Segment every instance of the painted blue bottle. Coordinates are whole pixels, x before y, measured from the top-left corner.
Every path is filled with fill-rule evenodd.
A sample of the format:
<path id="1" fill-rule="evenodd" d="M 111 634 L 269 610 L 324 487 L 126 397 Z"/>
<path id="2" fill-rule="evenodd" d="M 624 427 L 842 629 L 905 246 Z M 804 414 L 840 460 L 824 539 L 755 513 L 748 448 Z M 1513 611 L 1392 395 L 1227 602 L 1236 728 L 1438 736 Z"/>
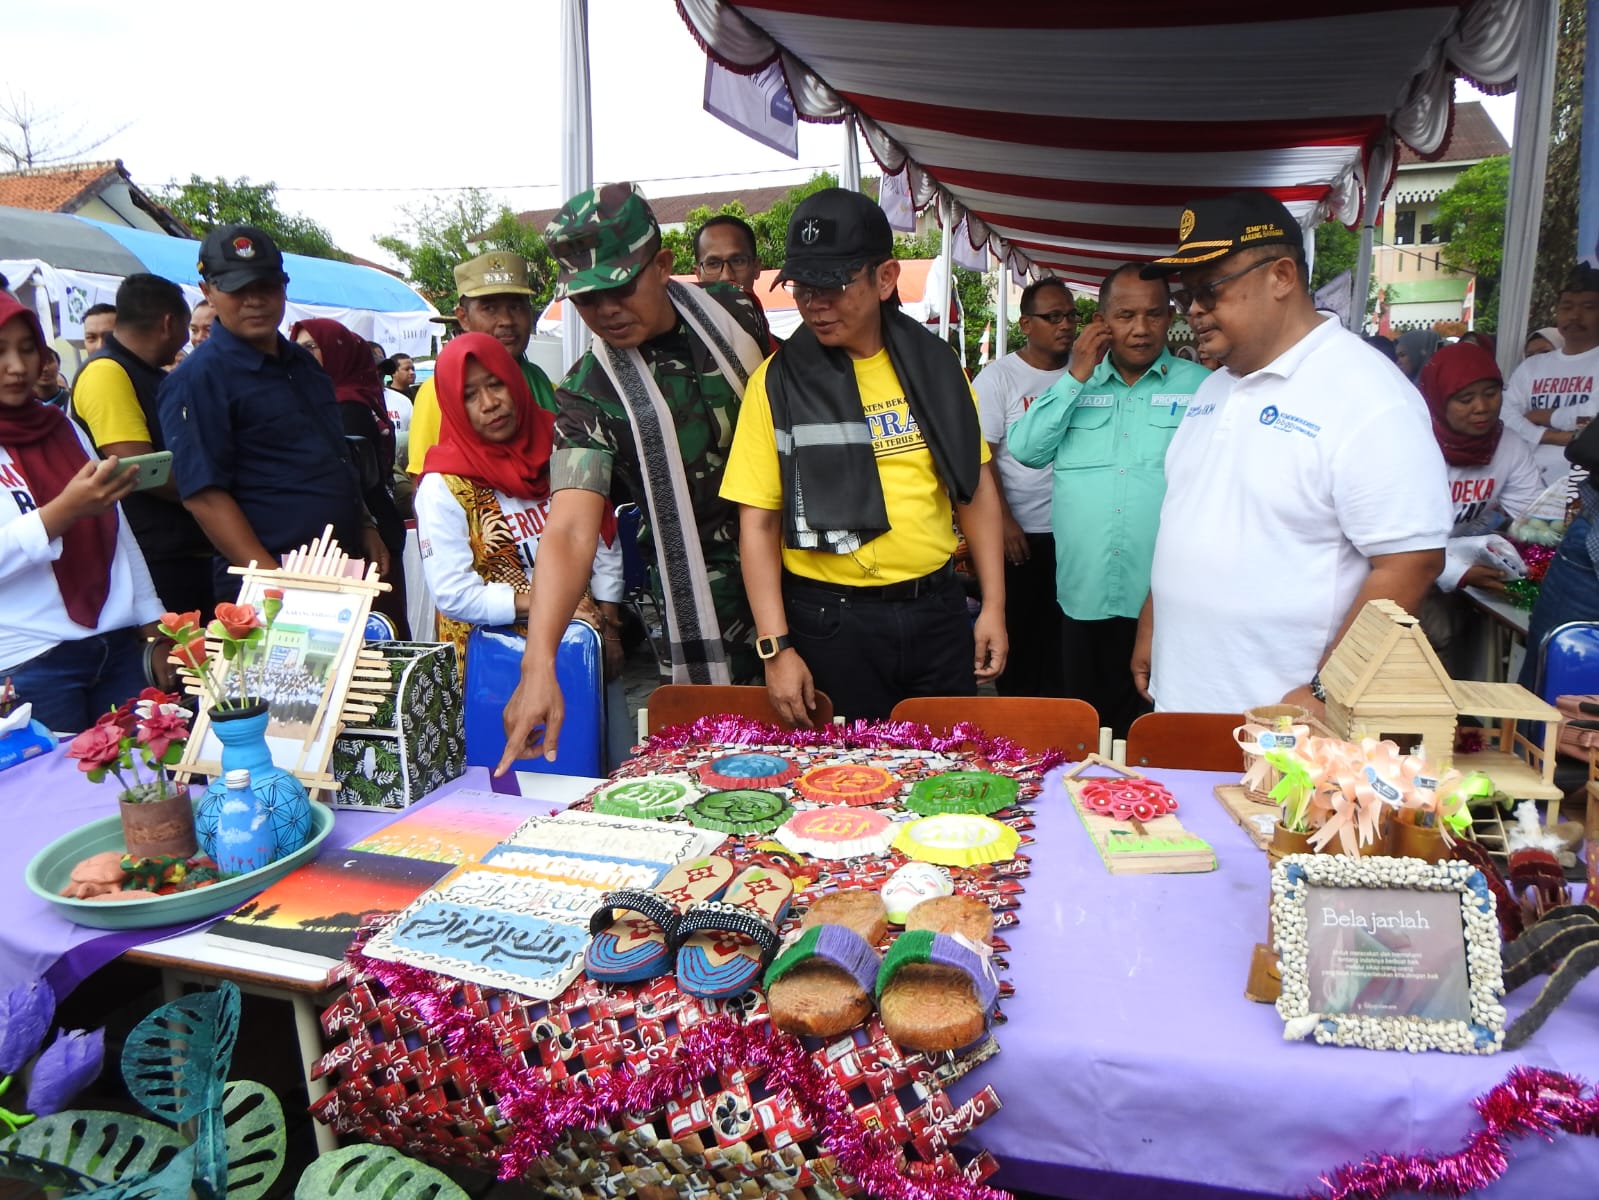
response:
<path id="1" fill-rule="evenodd" d="M 260 869 L 270 864 L 275 856 L 275 846 L 268 812 L 251 786 L 250 773 L 246 770 L 230 770 L 225 775 L 226 790 L 217 815 L 214 857 L 223 876 L 234 876 Z"/>

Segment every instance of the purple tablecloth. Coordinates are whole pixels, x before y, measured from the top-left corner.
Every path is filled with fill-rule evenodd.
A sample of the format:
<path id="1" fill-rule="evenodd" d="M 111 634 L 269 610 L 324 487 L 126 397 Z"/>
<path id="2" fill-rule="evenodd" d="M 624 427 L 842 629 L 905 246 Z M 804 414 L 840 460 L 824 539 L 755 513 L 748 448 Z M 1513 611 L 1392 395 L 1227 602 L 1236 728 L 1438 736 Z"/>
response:
<path id="1" fill-rule="evenodd" d="M 1005 1107 L 971 1134 L 971 1143 L 992 1150 L 1007 1166 L 997 1183 L 1085 1200 L 1130 1200 L 1188 1194 L 1170 1181 L 1210 1186 L 1198 1195 L 1303 1195 L 1322 1171 L 1378 1151 L 1451 1153 L 1480 1125 L 1470 1103 L 1523 1063 L 1599 1080 L 1599 975 L 1591 976 L 1522 1050 L 1480 1057 L 1432 1053 L 1416 1055 L 1285 1042 L 1276 1010 L 1242 997 L 1252 946 L 1267 934 L 1267 860 L 1213 798 L 1212 785 L 1237 778 L 1198 772 L 1150 771 L 1175 791 L 1184 824 L 1216 848 L 1218 871 L 1199 875 L 1112 876 L 1105 870 L 1053 774 L 1037 806 L 1036 843 L 1019 925 L 1006 933 L 1015 996 L 1002 1005 L 1008 1019 L 996 1032 L 1003 1051 L 955 1091 L 960 1100 L 982 1085 L 993 1084 Z M 1516 1143 L 1506 1179 L 1478 1197 L 1574 1200 L 1599 1195 L 1599 1139 L 1562 1136 L 1552 1144 L 1535 1137 Z M 1536 981 L 1507 998 L 1512 1018 L 1533 1000 Z"/>
<path id="2" fill-rule="evenodd" d="M 201 926 L 211 921 L 147 929 L 111 932 L 75 925 L 27 887 L 24 877 L 27 864 L 43 846 L 83 825 L 116 813 L 113 785 L 92 785 L 76 768 L 76 763 L 58 751 L 0 773 L 0 810 L 6 831 L 0 846 L 0 986 L 43 975 L 62 998 L 94 972 L 132 946 Z M 341 848 L 363 838 L 401 816 L 401 811 L 339 811 L 323 850 Z M 471 767 L 464 776 L 432 793 L 424 803 L 461 787 L 488 789 L 487 771 Z"/>

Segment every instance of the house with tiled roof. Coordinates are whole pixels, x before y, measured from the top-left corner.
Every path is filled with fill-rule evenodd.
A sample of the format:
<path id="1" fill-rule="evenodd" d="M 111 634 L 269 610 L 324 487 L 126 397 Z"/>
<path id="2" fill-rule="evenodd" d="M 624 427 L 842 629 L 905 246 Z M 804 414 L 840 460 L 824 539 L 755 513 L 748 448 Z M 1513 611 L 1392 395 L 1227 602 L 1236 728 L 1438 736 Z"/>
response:
<path id="1" fill-rule="evenodd" d="M 184 223 L 134 183 L 121 160 L 116 160 L 31 168 L 0 174 L 0 206 L 72 215 L 187 239 L 196 236 Z"/>
<path id="2" fill-rule="evenodd" d="M 1429 160 L 1401 145 L 1395 180 L 1384 205 L 1383 216 L 1374 247 L 1373 277 L 1379 288 L 1388 290 L 1390 324 L 1395 330 L 1429 327 L 1437 320 L 1460 320 L 1470 276 L 1455 272 L 1442 263 L 1444 243 L 1437 232 L 1438 199 L 1470 167 L 1489 157 L 1509 154 L 1510 146 L 1480 102 L 1465 102 L 1454 105 L 1453 125 L 1444 147 Z"/>

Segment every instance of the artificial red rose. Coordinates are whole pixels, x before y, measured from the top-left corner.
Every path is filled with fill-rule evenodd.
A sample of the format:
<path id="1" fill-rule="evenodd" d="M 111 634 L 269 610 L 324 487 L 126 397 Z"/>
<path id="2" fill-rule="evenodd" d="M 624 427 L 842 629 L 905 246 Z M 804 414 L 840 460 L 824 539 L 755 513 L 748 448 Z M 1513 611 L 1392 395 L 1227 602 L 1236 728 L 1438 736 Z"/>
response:
<path id="1" fill-rule="evenodd" d="M 263 597 L 267 599 L 274 599 L 282 602 L 284 596 L 284 589 L 273 587 L 263 589 Z"/>
<path id="2" fill-rule="evenodd" d="M 253 605 L 244 604 L 218 603 L 215 609 L 216 623 L 220 625 L 227 638 L 235 640 L 243 639 L 253 630 L 261 627 L 261 622 Z"/>
<path id="3" fill-rule="evenodd" d="M 165 636 L 177 642 L 184 630 L 200 627 L 200 610 L 195 610 L 183 613 L 165 612 L 158 622 L 159 631 Z"/>
<path id="4" fill-rule="evenodd" d="M 173 652 L 184 665 L 196 670 L 206 661 L 208 654 L 206 644 L 206 634 L 200 630 L 186 643 L 175 643 Z"/>
<path id="5" fill-rule="evenodd" d="M 138 741 L 146 746 L 152 759 L 156 761 L 162 761 L 172 743 L 185 743 L 189 732 L 185 718 L 157 710 L 140 722 L 137 733 Z"/>
<path id="6" fill-rule="evenodd" d="M 76 736 L 67 749 L 66 756 L 79 760 L 79 771 L 86 772 L 103 769 L 116 763 L 121 756 L 124 731 L 118 726 L 111 724 L 97 724 Z"/>
<path id="7" fill-rule="evenodd" d="M 131 702 L 101 715 L 96 722 L 96 727 L 113 727 L 119 730 L 122 736 L 133 735 L 136 719 Z"/>
<path id="8" fill-rule="evenodd" d="M 152 706 L 158 708 L 164 705 L 177 704 L 181 702 L 181 695 L 168 693 L 158 688 L 148 687 L 141 691 L 134 704 L 135 711 L 137 711 L 140 705 L 147 702 Z"/>

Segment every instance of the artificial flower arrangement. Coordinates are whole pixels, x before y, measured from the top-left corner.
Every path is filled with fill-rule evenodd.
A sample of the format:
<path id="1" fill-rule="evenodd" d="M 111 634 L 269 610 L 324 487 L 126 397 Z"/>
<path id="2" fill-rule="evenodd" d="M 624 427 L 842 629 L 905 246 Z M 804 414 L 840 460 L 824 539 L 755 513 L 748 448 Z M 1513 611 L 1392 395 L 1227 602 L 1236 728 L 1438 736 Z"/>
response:
<path id="1" fill-rule="evenodd" d="M 214 610 L 214 619 L 202 629 L 199 610 L 182 613 L 165 612 L 159 623 L 159 631 L 174 643 L 173 653 L 182 665 L 183 673 L 199 681 L 211 704 L 213 714 L 244 711 L 262 704 L 259 694 L 251 696 L 250 679 L 252 667 L 258 672 L 267 637 L 283 605 L 284 591 L 280 588 L 265 588 L 259 614 L 252 604 L 218 603 Z M 209 656 L 206 642 L 208 637 L 221 644 L 223 662 L 236 665 L 229 679 L 237 686 L 226 689 L 208 666 Z"/>
<path id="2" fill-rule="evenodd" d="M 1287 748 L 1264 750 L 1264 758 L 1282 775 L 1269 795 L 1281 805 L 1280 829 L 1291 838 L 1305 839 L 1310 850 L 1353 854 L 1385 852 L 1394 833 L 1409 843 L 1405 829 L 1432 831 L 1447 849 L 1453 838 L 1471 828 L 1460 777 L 1457 771 L 1433 772 L 1424 754 L 1402 754 L 1394 741 L 1364 738 L 1359 743 L 1310 736 L 1293 739 Z"/>
<path id="3" fill-rule="evenodd" d="M 188 720 L 194 714 L 180 705 L 180 697 L 154 688 L 146 688 L 135 698 L 101 716 L 93 726 L 76 736 L 69 745 L 65 755 L 78 760 L 79 768 L 94 783 L 103 782 L 109 774 L 120 786 L 119 799 L 126 803 L 153 803 L 168 799 L 177 790 L 164 769 L 179 762 L 189 734 Z M 138 766 L 141 761 L 150 775 L 143 778 Z"/>

